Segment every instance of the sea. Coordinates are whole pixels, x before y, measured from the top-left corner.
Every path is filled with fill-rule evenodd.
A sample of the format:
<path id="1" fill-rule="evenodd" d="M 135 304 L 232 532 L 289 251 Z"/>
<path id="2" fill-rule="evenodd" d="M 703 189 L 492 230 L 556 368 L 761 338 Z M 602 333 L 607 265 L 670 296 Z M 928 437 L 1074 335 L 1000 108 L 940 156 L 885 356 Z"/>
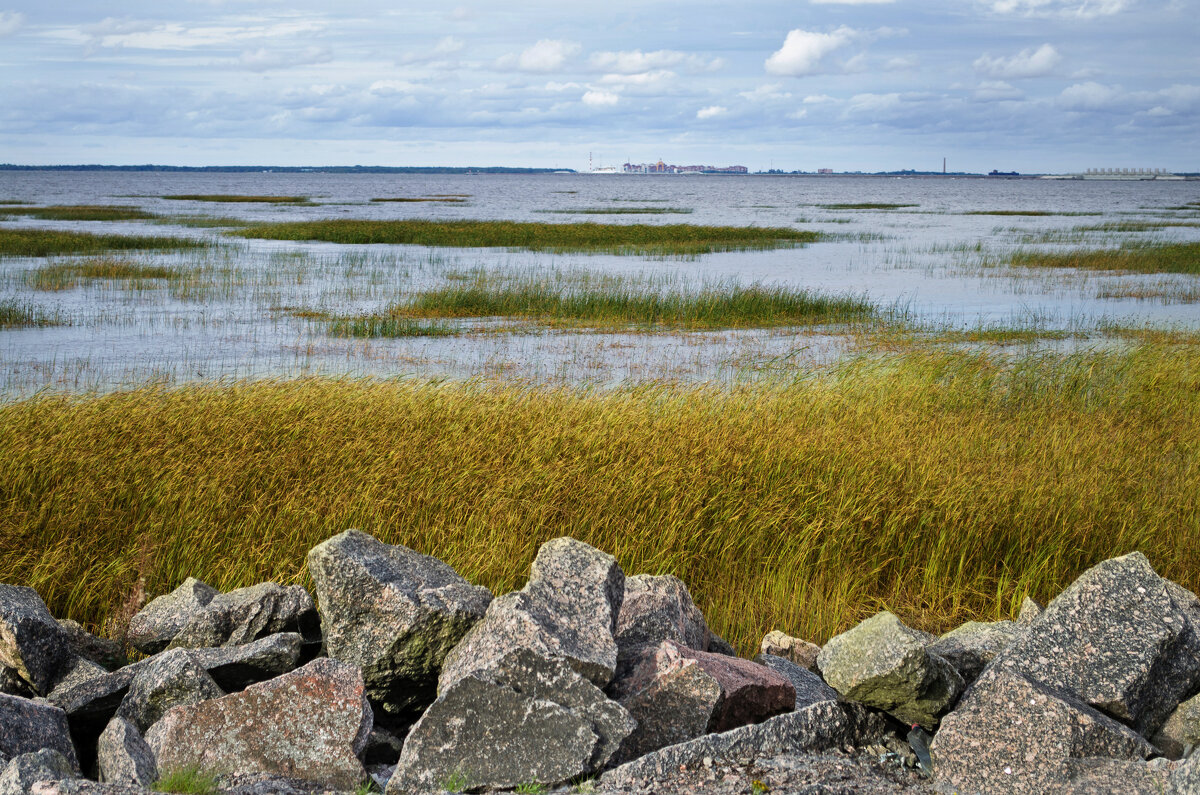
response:
<path id="1" fill-rule="evenodd" d="M 566 285 L 610 274 L 655 289 L 764 284 L 865 297 L 894 323 L 928 331 L 1021 328 L 1045 333 L 1021 344 L 1050 350 L 1106 343 L 1105 327 L 1200 330 L 1200 276 L 1012 268 L 1003 261 L 1014 250 L 1059 251 L 1200 240 L 1200 181 L 1090 181 L 961 177 L 404 174 L 0 171 L 0 199 L 42 205 L 129 205 L 162 216 L 149 222 L 48 222 L 0 212 L 0 229 L 36 227 L 114 234 L 169 235 L 209 239 L 217 245 L 197 252 L 120 254 L 136 263 L 172 265 L 195 275 L 180 282 L 83 280 L 49 289 L 36 273 L 73 259 L 0 257 L 0 300 L 34 307 L 58 322 L 44 327 L 0 329 L 0 399 L 15 399 L 45 390 L 77 392 L 248 378 L 347 377 L 510 380 L 529 383 L 612 386 L 666 381 L 735 383 L 824 367 L 847 356 L 863 355 L 861 335 L 838 327 L 659 332 L 542 327 L 471 318 L 458 336 L 357 339 L 331 337 L 317 317 L 381 311 L 421 289 L 489 274 L 518 277 L 540 274 Z M 823 240 L 801 247 L 678 258 L 254 240 L 231 237 L 227 228 L 194 225 L 206 216 L 253 221 L 406 218 L 795 227 L 823 232 Z M 306 204 L 221 203 L 163 198 L 172 195 L 309 196 Z M 438 198 L 452 201 L 380 202 L 380 198 Z"/>

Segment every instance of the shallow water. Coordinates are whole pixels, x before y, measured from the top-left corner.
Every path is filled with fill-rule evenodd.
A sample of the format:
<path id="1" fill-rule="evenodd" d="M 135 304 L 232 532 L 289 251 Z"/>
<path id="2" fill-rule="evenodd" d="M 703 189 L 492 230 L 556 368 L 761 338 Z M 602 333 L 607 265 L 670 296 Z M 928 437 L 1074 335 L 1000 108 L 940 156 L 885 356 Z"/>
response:
<path id="1" fill-rule="evenodd" d="M 468 322 L 472 332 L 459 337 L 350 340 L 328 337 L 320 324 L 295 316 L 290 310 L 372 311 L 474 269 L 509 271 L 604 271 L 700 284 L 723 281 L 782 284 L 835 293 L 855 293 L 917 322 L 952 328 L 1019 324 L 1045 329 L 1088 329 L 1102 323 L 1200 328 L 1200 278 L 1188 276 L 1083 273 L 982 266 L 981 259 L 1019 247 L 1114 246 L 1129 240 L 1200 240 L 1200 227 L 1177 227 L 1134 233 L 1078 232 L 1075 227 L 1124 220 L 1176 219 L 1200 224 L 1200 214 L 1165 210 L 1200 199 L 1200 182 L 1095 182 L 937 178 L 434 175 L 228 174 L 93 172 L 0 172 L 0 197 L 42 204 L 128 204 L 166 215 L 206 215 L 261 220 L 459 218 L 557 222 L 798 226 L 828 232 L 834 239 L 801 248 L 672 259 L 391 246 L 364 246 L 229 239 L 221 231 L 143 222 L 49 222 L 13 217 L 0 224 L 105 232 L 188 235 L 225 241 L 217 250 L 179 254 L 133 254 L 129 258 L 146 263 L 175 263 L 201 269 L 200 282 L 183 287 L 96 282 L 56 292 L 34 290 L 26 277 L 47 259 L 0 258 L 0 298 L 31 302 L 70 321 L 62 327 L 0 330 L 0 393 L 12 397 L 45 388 L 80 390 L 146 383 L 313 374 L 447 377 L 497 376 L 531 381 L 606 384 L 666 379 L 726 381 L 825 362 L 853 348 L 843 330 L 784 329 L 683 333 L 597 333 L 524 328 L 498 332 L 493 322 Z M 164 200 L 166 194 L 310 195 L 315 204 L 299 206 Z M 689 208 L 689 214 L 578 215 L 553 212 L 602 207 Z M 372 203 L 370 198 L 470 194 L 465 203 Z M 818 205 L 865 202 L 917 205 L 893 210 L 831 210 Z M 1014 216 L 965 215 L 970 211 L 1042 211 L 1088 215 Z"/>

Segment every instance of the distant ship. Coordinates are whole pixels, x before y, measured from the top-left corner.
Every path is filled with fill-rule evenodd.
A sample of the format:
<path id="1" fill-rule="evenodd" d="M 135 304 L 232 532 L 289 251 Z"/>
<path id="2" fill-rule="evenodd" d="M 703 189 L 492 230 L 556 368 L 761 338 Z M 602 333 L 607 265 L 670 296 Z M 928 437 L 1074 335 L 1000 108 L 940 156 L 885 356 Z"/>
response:
<path id="1" fill-rule="evenodd" d="M 620 173 L 616 167 L 608 166 L 594 167 L 587 173 L 594 174 L 616 174 Z"/>

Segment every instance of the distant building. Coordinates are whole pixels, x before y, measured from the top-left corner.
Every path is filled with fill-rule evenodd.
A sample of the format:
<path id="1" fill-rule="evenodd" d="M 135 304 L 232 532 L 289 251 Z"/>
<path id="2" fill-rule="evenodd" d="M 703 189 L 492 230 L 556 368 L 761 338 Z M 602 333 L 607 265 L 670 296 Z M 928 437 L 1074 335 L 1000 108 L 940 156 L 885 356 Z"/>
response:
<path id="1" fill-rule="evenodd" d="M 818 174 L 833 174 L 834 170 L 831 168 L 819 168 L 817 171 Z"/>
<path id="2" fill-rule="evenodd" d="M 661 159 L 656 162 L 636 164 L 627 162 L 623 166 L 624 173 L 661 174 L 721 174 L 725 173 L 738 174 L 748 174 L 748 168 L 740 165 L 717 167 L 709 165 L 679 165 L 667 164 Z"/>

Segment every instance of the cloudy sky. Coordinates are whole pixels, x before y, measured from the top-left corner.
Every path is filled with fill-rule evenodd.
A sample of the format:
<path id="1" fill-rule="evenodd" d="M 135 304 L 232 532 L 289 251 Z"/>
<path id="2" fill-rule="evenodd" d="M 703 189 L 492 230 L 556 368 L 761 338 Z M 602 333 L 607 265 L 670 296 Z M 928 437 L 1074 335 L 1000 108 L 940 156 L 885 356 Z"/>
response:
<path id="1" fill-rule="evenodd" d="M 591 151 L 597 165 L 650 161 L 812 170 L 940 169 L 945 156 L 951 170 L 1067 171 L 1104 166 L 1200 170 L 1200 0 L 788 0 L 784 2 L 690 0 L 379 2 L 375 0 L 126 0 L 120 2 L 0 0 L 0 162 L 31 164 L 526 165 L 584 169 Z"/>

